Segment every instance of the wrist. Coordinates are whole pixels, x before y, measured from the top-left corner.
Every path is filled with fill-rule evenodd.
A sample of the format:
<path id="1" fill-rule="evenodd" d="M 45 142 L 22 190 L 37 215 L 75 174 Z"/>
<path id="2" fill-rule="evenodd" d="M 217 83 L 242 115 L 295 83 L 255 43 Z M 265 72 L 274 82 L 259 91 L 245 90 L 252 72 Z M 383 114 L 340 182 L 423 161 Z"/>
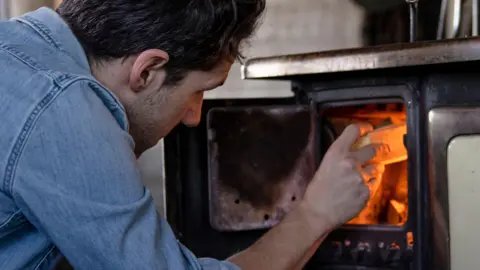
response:
<path id="1" fill-rule="evenodd" d="M 306 200 L 302 200 L 299 204 L 296 210 L 298 213 L 299 219 L 301 219 L 304 224 L 316 235 L 316 238 L 323 236 L 333 230 L 335 226 L 332 224 L 326 216 L 315 212 Z"/>

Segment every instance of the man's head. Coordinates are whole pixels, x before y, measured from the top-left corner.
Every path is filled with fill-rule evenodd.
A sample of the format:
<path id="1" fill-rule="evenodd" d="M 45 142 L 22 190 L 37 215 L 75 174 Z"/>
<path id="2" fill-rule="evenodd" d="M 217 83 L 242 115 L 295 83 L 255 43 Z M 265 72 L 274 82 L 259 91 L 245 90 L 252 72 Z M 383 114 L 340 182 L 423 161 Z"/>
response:
<path id="1" fill-rule="evenodd" d="M 225 81 L 231 65 L 237 57 L 241 57 L 240 50 L 243 41 L 250 37 L 254 30 L 257 22 L 265 7 L 265 0 L 110 0 L 106 1 L 92 0 L 63 0 L 57 11 L 68 24 L 84 48 L 89 58 L 93 74 L 98 80 L 115 93 L 127 111 L 131 128 L 130 132 L 136 143 L 136 152 L 140 153 L 152 146 L 180 122 L 190 126 L 198 125 L 203 99 L 203 92 L 217 87 Z"/>

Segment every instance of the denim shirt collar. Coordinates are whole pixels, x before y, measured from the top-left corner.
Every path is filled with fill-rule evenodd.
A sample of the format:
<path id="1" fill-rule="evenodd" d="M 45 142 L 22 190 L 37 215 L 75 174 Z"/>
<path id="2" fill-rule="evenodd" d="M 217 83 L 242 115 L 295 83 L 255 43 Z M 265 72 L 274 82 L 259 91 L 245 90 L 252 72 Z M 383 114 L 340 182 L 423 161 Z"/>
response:
<path id="1" fill-rule="evenodd" d="M 83 48 L 72 31 L 64 20 L 53 10 L 49 8 L 43 7 L 34 11 L 27 13 L 21 17 L 14 18 L 13 20 L 17 20 L 29 25 L 43 37 L 47 42 L 63 51 L 75 60 L 81 68 L 85 70 L 88 74 L 91 74 L 88 59 Z"/>

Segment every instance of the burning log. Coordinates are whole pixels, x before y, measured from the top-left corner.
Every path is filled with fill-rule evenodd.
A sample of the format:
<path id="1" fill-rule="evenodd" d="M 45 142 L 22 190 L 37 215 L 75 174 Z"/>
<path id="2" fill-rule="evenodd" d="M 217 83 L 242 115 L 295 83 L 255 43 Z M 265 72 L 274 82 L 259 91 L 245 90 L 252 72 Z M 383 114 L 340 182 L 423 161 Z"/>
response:
<path id="1" fill-rule="evenodd" d="M 388 212 L 387 219 L 388 223 L 394 225 L 401 225 L 406 221 L 408 212 L 407 207 L 406 205 L 395 200 L 390 200 L 388 208 Z"/>
<path id="2" fill-rule="evenodd" d="M 382 143 L 388 147 L 388 151 L 382 151 L 371 161 L 374 163 L 380 163 L 386 165 L 406 160 L 407 158 L 407 151 L 404 145 L 403 137 L 406 133 L 406 127 L 405 123 L 400 125 L 390 125 L 386 126 L 376 129 L 362 137 L 351 147 L 354 149 L 358 149 L 364 146 L 371 144 L 378 144 Z"/>

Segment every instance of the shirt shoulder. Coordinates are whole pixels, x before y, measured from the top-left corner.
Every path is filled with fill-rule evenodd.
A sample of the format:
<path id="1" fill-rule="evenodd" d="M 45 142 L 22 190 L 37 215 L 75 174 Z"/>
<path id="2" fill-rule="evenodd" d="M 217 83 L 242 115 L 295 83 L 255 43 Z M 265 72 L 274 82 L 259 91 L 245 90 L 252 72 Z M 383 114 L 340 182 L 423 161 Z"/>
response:
<path id="1" fill-rule="evenodd" d="M 138 180 L 139 174 L 134 153 L 134 142 L 127 129 L 125 114 L 122 109 L 110 95 L 89 79 L 74 80 L 64 86 L 60 93 L 41 109 L 33 122 L 28 125 L 29 130 L 17 155 L 16 170 L 21 172 L 15 173 L 10 186 L 11 192 L 18 191 L 19 187 L 32 184 L 36 174 L 38 178 L 45 178 L 43 183 L 46 187 L 50 183 L 54 185 L 66 184 L 71 191 L 85 192 L 85 198 L 112 203 L 121 199 L 127 199 L 136 200 L 144 195 L 144 188 Z M 99 192 L 104 189 L 104 185 L 111 186 L 108 194 Z M 42 164 L 43 171 L 37 167 Z M 102 181 L 91 181 L 98 178 Z"/>
<path id="2" fill-rule="evenodd" d="M 63 109 L 68 110 L 72 109 L 83 114 L 79 117 L 84 117 L 83 115 L 97 116 L 95 120 L 101 121 L 114 120 L 122 130 L 129 132 L 129 125 L 126 112 L 123 106 L 115 95 L 109 90 L 103 86 L 93 78 L 82 76 L 75 76 L 66 82 L 62 92 L 65 92 L 61 98 L 60 106 L 67 106 L 59 109 Z"/>
<path id="3" fill-rule="evenodd" d="M 112 151 L 118 151 L 123 145 L 123 151 L 129 156 L 133 151 L 134 143 L 128 132 L 128 121 L 124 110 L 120 103 L 112 94 L 93 79 L 55 72 L 48 78 L 44 75 L 33 75 L 27 87 L 19 87 L 18 92 L 30 90 L 31 94 L 23 93 L 10 93 L 12 100 L 8 101 L 9 97 L 0 99 L 12 109 L 12 115 L 6 117 L 16 121 L 9 122 L 11 132 L 10 139 L 4 139 L 0 141 L 6 144 L 5 149 L 9 150 L 3 189 L 5 193 L 10 194 L 19 161 L 22 156 L 30 156 L 29 149 L 26 145 L 37 139 L 32 137 L 42 134 L 48 135 L 48 139 L 52 146 L 44 151 L 48 158 L 56 159 L 55 152 L 62 148 L 63 153 L 56 154 L 70 154 L 64 152 L 68 147 L 61 144 L 68 142 L 70 138 L 75 138 L 94 148 L 114 148 L 112 144 L 118 147 Z M 83 149 L 76 149 L 74 153 L 81 153 Z M 24 100 L 20 100 L 23 95 L 27 96 Z M 30 159 L 41 158 L 41 155 Z M 110 152 L 104 150 L 106 156 Z M 104 143 L 109 142 L 113 144 Z"/>
<path id="4" fill-rule="evenodd" d="M 48 69 L 44 67 L 27 53 L 10 44 L 0 42 L 0 96 L 0 112 L 3 116 L 2 127 L 0 131 L 0 163 L 7 165 L 0 168 L 0 173 L 3 177 L 0 189 L 9 195 L 19 158 L 23 155 L 25 145 L 30 138 L 32 132 L 38 124 L 39 119 L 48 117 L 50 122 L 67 122 L 72 123 L 84 121 L 86 117 L 90 118 L 89 123 L 104 126 L 113 126 L 113 128 L 121 129 L 124 133 L 128 132 L 128 123 L 124 108 L 115 96 L 92 77 Z M 133 141 L 127 136 L 123 135 L 131 145 Z"/>

